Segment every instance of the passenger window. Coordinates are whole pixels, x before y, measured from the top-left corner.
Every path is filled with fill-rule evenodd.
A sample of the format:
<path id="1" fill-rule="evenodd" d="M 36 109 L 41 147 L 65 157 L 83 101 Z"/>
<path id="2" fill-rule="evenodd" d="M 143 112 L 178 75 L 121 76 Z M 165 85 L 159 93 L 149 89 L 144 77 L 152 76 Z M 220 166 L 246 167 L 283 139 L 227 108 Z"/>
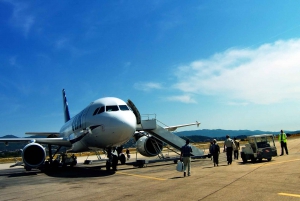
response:
<path id="1" fill-rule="evenodd" d="M 103 106 L 99 109 L 98 114 L 105 112 L 104 111 L 104 106 Z"/>
<path id="2" fill-rule="evenodd" d="M 94 111 L 93 116 L 97 114 L 99 109 L 100 108 L 98 108 Z"/>
<path id="3" fill-rule="evenodd" d="M 119 109 L 117 105 L 112 105 L 114 106 L 106 106 L 106 111 L 109 112 L 114 111 L 118 111 Z"/>
<path id="4" fill-rule="evenodd" d="M 130 109 L 126 106 L 128 105 L 119 105 L 120 109 L 120 110 L 125 111 Z"/>

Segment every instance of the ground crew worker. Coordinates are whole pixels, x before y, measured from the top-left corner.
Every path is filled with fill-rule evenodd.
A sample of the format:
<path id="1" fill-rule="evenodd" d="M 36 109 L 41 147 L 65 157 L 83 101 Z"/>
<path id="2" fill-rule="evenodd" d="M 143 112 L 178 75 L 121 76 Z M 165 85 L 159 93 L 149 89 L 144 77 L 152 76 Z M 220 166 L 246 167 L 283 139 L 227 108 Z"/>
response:
<path id="1" fill-rule="evenodd" d="M 233 141 L 229 136 L 230 135 L 226 135 L 226 140 L 224 142 L 224 152 L 226 149 L 227 161 L 229 166 L 232 162 L 232 154 L 233 150 L 235 147 L 235 145 Z"/>
<path id="2" fill-rule="evenodd" d="M 280 156 L 284 155 L 284 148 L 286 153 L 288 156 L 287 141 L 287 137 L 285 133 L 284 133 L 282 129 L 281 132 L 278 137 L 279 141 L 281 145 L 281 154 Z"/>
<path id="3" fill-rule="evenodd" d="M 190 155 L 191 157 L 192 150 L 191 146 L 189 144 L 189 139 L 187 139 L 185 145 L 181 147 L 181 153 L 180 157 L 181 161 L 183 158 L 184 168 L 184 178 L 186 175 L 186 167 L 188 167 L 188 176 L 192 175 L 191 174 L 191 160 Z"/>
<path id="4" fill-rule="evenodd" d="M 238 157 L 240 148 L 239 141 L 238 142 L 235 136 L 234 138 L 234 142 L 235 146 L 234 153 L 234 159 L 237 159 L 238 161 Z"/>

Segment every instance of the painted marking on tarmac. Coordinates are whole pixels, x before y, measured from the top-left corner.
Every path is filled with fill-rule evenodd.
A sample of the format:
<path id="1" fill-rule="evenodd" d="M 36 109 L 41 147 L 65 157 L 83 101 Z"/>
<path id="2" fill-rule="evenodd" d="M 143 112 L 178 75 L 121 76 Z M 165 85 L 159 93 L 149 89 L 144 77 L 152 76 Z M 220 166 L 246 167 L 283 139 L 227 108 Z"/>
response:
<path id="1" fill-rule="evenodd" d="M 300 199 L 300 195 L 299 194 L 295 194 L 283 193 L 278 193 L 278 195 L 287 196 L 295 197 L 299 197 Z"/>
<path id="2" fill-rule="evenodd" d="M 117 174 L 121 174 L 130 176 L 134 176 L 137 177 L 150 179 L 162 181 L 167 180 L 167 179 L 153 177 L 140 175 L 132 174 L 124 173 L 120 172 L 116 172 Z"/>
<path id="3" fill-rule="evenodd" d="M 267 163 L 261 164 L 257 164 L 251 166 L 254 167 L 262 166 L 260 167 L 273 165 L 277 164 L 291 162 L 295 161 L 299 161 L 300 159 L 293 159 L 295 160 L 290 160 L 279 162 L 269 163 L 265 164 Z"/>

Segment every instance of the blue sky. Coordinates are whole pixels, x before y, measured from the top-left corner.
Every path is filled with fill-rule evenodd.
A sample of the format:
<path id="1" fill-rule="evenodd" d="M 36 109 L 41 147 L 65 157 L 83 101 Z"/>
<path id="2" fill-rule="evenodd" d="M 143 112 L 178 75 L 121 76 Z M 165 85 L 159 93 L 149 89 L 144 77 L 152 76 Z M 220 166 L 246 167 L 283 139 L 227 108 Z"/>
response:
<path id="1" fill-rule="evenodd" d="M 300 2 L 296 1 L 183 1 L 80 1 L 34 1 L 0 0 L 0 116 L 2 135 L 12 134 L 22 136 L 29 131 L 58 131 L 63 123 L 62 100 L 61 89 L 66 90 L 71 116 L 79 112 L 91 102 L 99 98 L 109 96 L 132 100 L 142 114 L 156 114 L 157 119 L 169 126 L 200 121 L 200 129 L 243 129 L 272 131 L 300 129 Z M 196 126 L 180 130 L 195 130 Z"/>

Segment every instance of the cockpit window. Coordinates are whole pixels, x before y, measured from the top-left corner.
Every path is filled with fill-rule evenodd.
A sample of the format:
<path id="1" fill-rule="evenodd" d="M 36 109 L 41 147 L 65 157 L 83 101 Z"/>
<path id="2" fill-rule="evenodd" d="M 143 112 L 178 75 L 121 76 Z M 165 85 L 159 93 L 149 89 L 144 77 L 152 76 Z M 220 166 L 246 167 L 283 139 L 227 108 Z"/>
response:
<path id="1" fill-rule="evenodd" d="M 98 114 L 99 114 L 103 112 L 104 112 L 104 106 L 103 106 L 99 109 Z"/>
<path id="2" fill-rule="evenodd" d="M 96 108 L 93 114 L 93 116 L 101 113 L 105 111 L 104 106 Z"/>
<path id="3" fill-rule="evenodd" d="M 114 106 L 106 106 L 106 111 L 109 112 L 114 111 L 118 111 L 119 109 L 117 105 L 112 105 Z"/>
<path id="4" fill-rule="evenodd" d="M 126 106 L 128 105 L 119 105 L 120 109 L 120 110 L 125 111 L 130 109 Z"/>
<path id="5" fill-rule="evenodd" d="M 99 109 L 100 108 L 98 108 L 94 111 L 93 116 L 97 114 Z"/>

